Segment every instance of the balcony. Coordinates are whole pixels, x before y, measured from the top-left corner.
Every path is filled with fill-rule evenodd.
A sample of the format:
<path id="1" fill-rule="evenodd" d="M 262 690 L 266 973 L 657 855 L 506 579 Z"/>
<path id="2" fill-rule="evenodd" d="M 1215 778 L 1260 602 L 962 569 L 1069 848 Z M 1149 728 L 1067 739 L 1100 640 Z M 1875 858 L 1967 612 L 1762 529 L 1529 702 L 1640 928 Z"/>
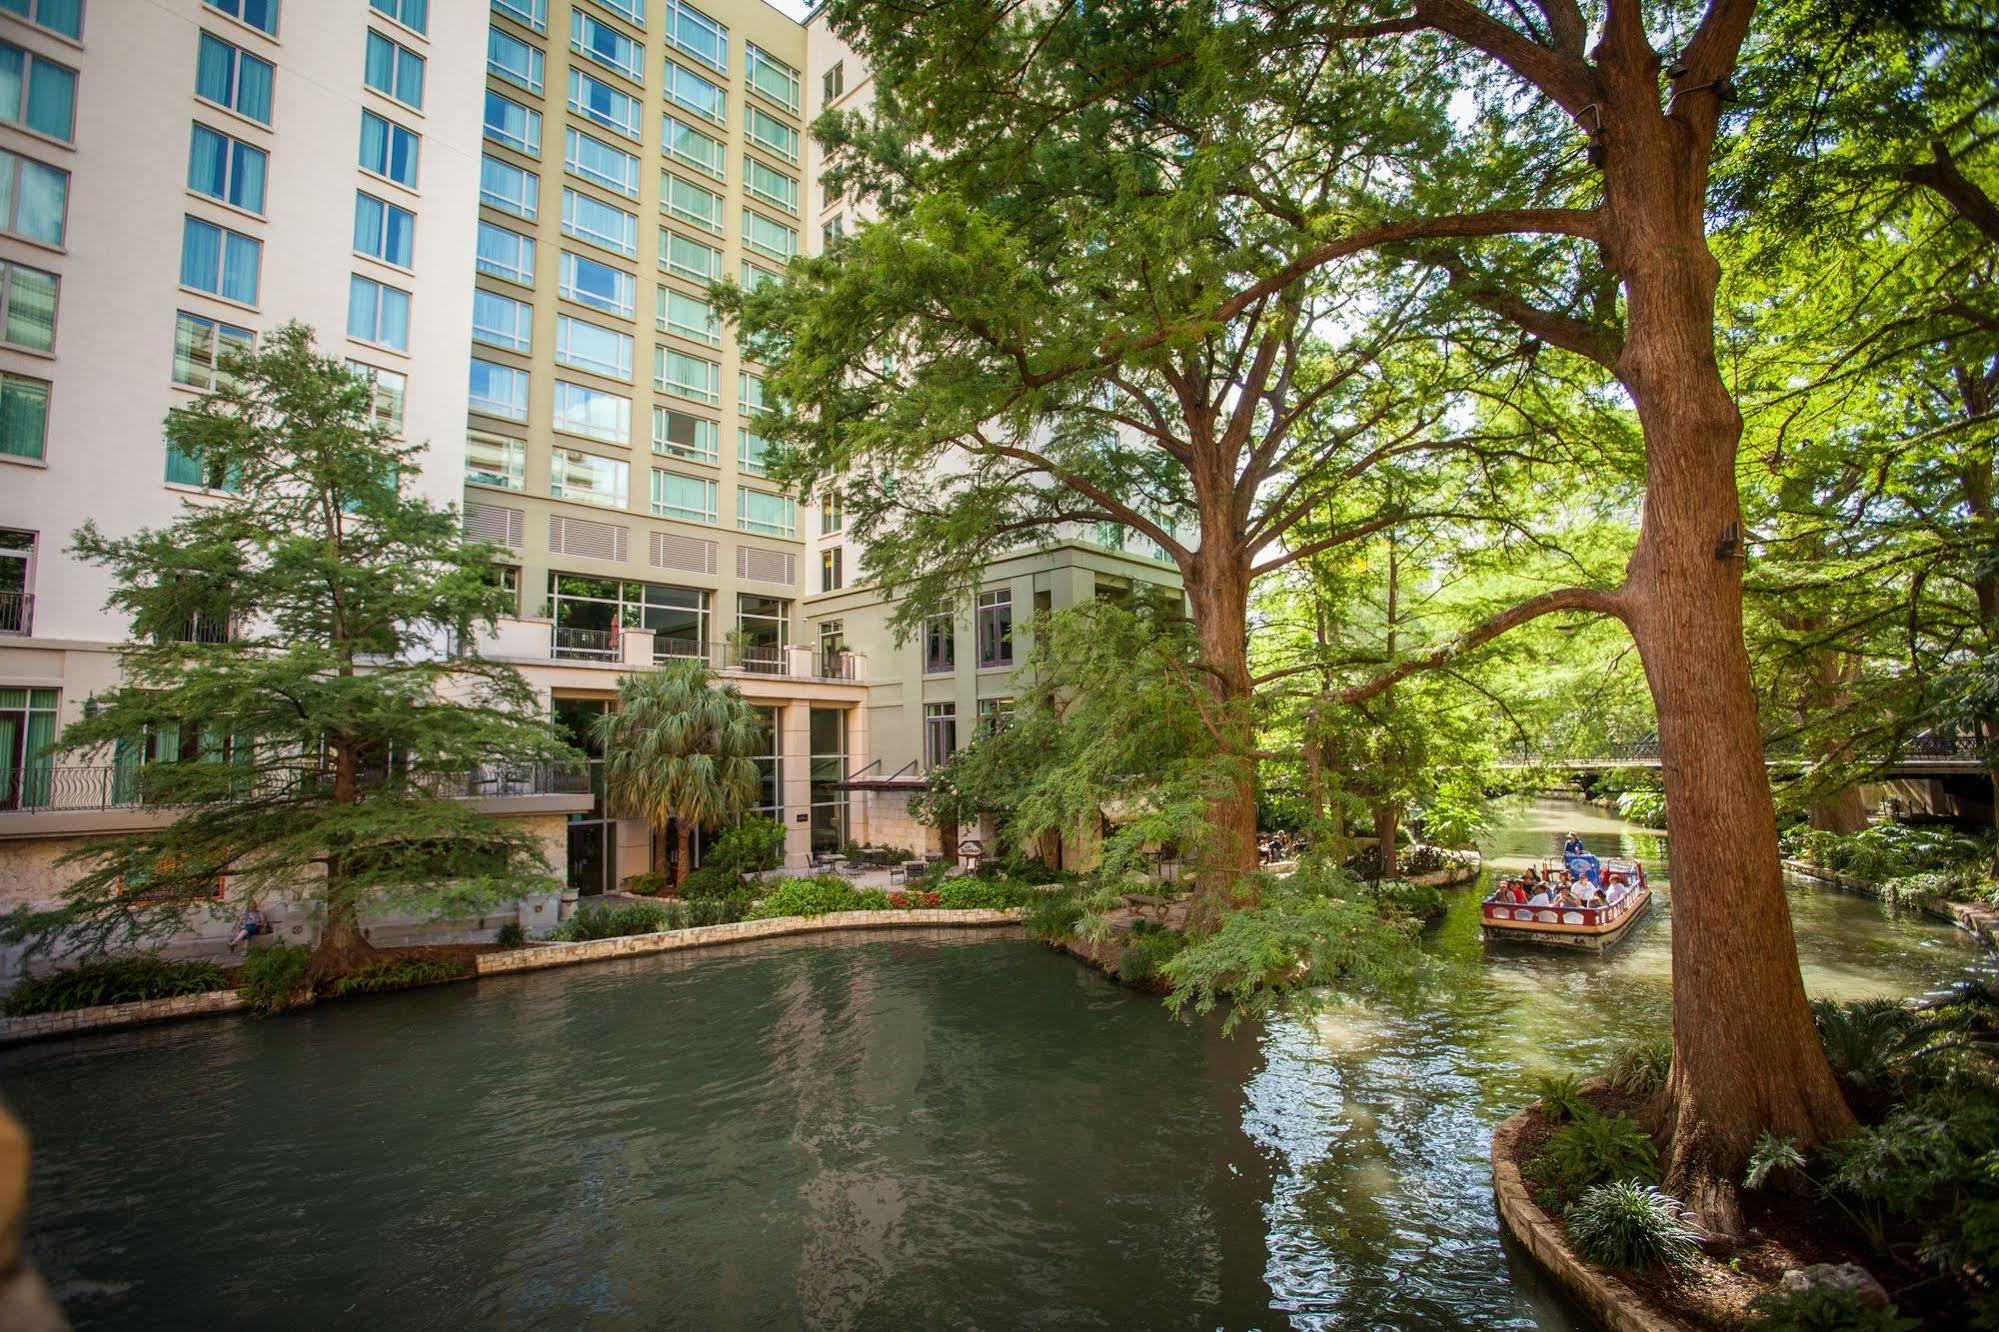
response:
<path id="1" fill-rule="evenodd" d="M 32 633 L 32 626 L 34 599 L 33 594 L 22 591 L 0 591 L 0 635 L 28 635 Z"/>
<path id="2" fill-rule="evenodd" d="M 866 681 L 865 654 L 844 651 L 824 652 L 807 646 L 746 643 L 737 644 L 658 634 L 648 629 L 575 627 L 537 619 L 500 619 L 495 632 L 478 643 L 478 651 L 488 659 L 519 664 L 557 663 L 635 670 L 675 660 L 699 660 L 719 675 L 735 678 L 858 684 Z"/>

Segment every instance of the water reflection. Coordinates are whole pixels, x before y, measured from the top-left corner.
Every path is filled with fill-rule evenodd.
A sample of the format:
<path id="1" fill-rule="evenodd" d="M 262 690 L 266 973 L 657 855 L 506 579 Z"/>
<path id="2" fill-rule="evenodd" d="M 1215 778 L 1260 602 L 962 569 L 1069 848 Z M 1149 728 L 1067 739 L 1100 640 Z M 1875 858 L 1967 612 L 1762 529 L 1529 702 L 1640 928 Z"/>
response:
<path id="1" fill-rule="evenodd" d="M 954 933 L 782 941 L 358 1001 L 276 1021 L 220 1021 L 16 1049 L 0 1057 L 7 1092 L 36 1135 L 32 1247 L 80 1327 L 376 1325 L 975 1327 L 1568 1327 L 1567 1315 L 1497 1243 L 1484 1153 L 1491 1126 L 1523 1100 L 1535 1072 L 1595 1065 L 1615 1038 L 1665 1021 L 1670 889 L 1652 919 L 1610 958 L 1484 950 L 1469 890 L 1427 936 L 1441 980 L 1420 1000 L 1296 1016 L 1223 1040 L 1213 1022 L 1187 1023 L 1018 937 Z M 1845 897 L 1795 893 L 1808 986 L 1816 993 L 1901 993 L 1951 977 L 1973 956 L 1952 932 Z M 1573 826 L 1599 850 L 1642 855 L 1658 884 L 1669 876 L 1662 840 L 1568 805 L 1530 805 L 1494 844 L 1495 860 L 1542 856 Z"/>

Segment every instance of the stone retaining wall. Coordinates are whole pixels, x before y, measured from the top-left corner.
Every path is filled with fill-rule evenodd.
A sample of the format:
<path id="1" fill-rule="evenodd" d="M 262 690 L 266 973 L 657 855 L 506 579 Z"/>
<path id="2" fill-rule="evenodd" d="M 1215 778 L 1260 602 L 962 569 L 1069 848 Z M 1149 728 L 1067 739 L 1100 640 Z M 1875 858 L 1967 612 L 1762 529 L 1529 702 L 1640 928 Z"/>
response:
<path id="1" fill-rule="evenodd" d="M 1686 1325 L 1648 1310 L 1628 1287 L 1582 1262 L 1568 1247 L 1560 1225 L 1536 1204 L 1523 1179 L 1516 1159 L 1517 1141 L 1530 1113 L 1524 1110 L 1502 1123 L 1493 1134 L 1491 1153 L 1494 1194 L 1502 1226 L 1558 1284 L 1568 1296 L 1609 1332 L 1687 1332 Z"/>
<path id="2" fill-rule="evenodd" d="M 0 1018 L 0 1045 L 51 1037 L 73 1035 L 181 1018 L 212 1015 L 236 1011 L 247 1005 L 240 993 L 231 989 L 155 1000 L 138 1001 L 18 1017 Z"/>
<path id="3" fill-rule="evenodd" d="M 541 944 L 504 952 L 481 954 L 475 960 L 479 976 L 563 966 L 607 959 L 710 946 L 819 931 L 876 928 L 919 928 L 1018 925 L 1026 913 L 1020 910 L 960 909 L 884 910 L 836 912 L 814 917 L 783 917 L 695 927 L 680 930 L 569 943 Z"/>

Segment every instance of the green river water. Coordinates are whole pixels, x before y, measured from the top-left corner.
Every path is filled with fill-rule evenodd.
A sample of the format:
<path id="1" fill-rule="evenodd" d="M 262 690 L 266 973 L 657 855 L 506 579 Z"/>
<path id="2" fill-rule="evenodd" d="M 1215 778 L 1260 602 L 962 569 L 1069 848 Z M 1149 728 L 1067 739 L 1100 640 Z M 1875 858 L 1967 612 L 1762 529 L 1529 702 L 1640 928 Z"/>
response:
<path id="1" fill-rule="evenodd" d="M 1536 1073 L 1593 1066 L 1616 1039 L 1666 1022 L 1670 905 L 1664 839 L 1567 802 L 1537 801 L 1518 810 L 1487 851 L 1496 866 L 1548 855 L 1572 827 L 1599 853 L 1640 855 L 1661 898 L 1650 919 L 1607 958 L 1483 948 L 1473 890 L 1461 890 L 1427 938 L 1441 973 L 1422 998 L 1394 1007 L 1347 1006 L 1221 1037 L 1216 1022 L 1184 1022 L 1013 932 L 938 931 L 779 940 L 341 1002 L 277 1020 L 223 1019 L 17 1048 L 0 1056 L 0 1085 L 35 1137 L 30 1248 L 81 1328 L 272 1327 L 1456 1328 L 1581 1326 L 1498 1240 L 1485 1154 L 1491 1127 L 1525 1100 Z M 1796 890 L 1791 897 L 1808 989 L 1843 998 L 1931 989 L 1983 961 L 1954 931 L 1844 895 Z"/>

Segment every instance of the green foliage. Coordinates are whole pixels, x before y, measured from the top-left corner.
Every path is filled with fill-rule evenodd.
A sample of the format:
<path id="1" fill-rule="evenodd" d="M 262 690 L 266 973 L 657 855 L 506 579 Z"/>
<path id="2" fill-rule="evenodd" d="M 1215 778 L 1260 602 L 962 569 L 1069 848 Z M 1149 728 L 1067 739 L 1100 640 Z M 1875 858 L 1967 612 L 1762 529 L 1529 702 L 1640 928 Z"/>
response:
<path id="1" fill-rule="evenodd" d="M 667 889 L 669 885 L 665 875 L 655 872 L 648 872 L 629 876 L 622 885 L 624 891 L 635 895 L 646 896 L 654 896 Z"/>
<path id="2" fill-rule="evenodd" d="M 1129 935 L 1129 942 L 1120 951 L 1115 965 L 1121 979 L 1133 982 L 1149 980 L 1159 974 L 1163 966 L 1184 950 L 1188 942 L 1185 935 L 1178 931 L 1163 929 L 1140 930 L 1135 926 Z"/>
<path id="3" fill-rule="evenodd" d="M 1638 790 L 1629 790 L 1616 797 L 1620 817 L 1645 826 L 1662 828 L 1666 826 L 1666 803 L 1664 793 Z"/>
<path id="4" fill-rule="evenodd" d="M 514 770 L 572 755 L 542 717 L 537 697 L 514 668 L 480 658 L 474 649 L 512 600 L 493 574 L 497 547 L 465 541 L 456 509 L 429 501 L 415 487 L 424 449 L 402 443 L 377 412 L 369 383 L 313 345 L 311 331 L 293 322 L 266 333 L 254 354 L 227 350 L 216 389 L 175 407 L 164 426 L 168 443 L 236 492 L 228 503 L 186 502 L 168 525 L 112 536 L 87 523 L 73 536 L 73 556 L 109 571 L 109 610 L 132 627 L 119 652 L 120 686 L 96 694 L 97 709 L 64 730 L 60 751 L 73 762 L 116 766 L 121 796 L 174 812 L 170 822 L 81 844 L 61 862 L 78 870 L 54 911 L 15 913 L 6 932 L 39 948 L 91 952 L 180 932 L 221 876 L 232 907 L 309 890 L 323 902 L 330 926 L 348 926 L 365 902 L 441 914 L 472 914 L 552 882 L 540 838 L 461 799 L 479 771 Z M 129 883 L 151 887 L 144 909 L 133 911 Z M 468 650 L 440 651 L 448 637 Z"/>
<path id="5" fill-rule="evenodd" d="M 1428 919 L 1440 913 L 1444 908 L 1445 902 L 1442 890 L 1435 886 L 1416 883 L 1406 880 L 1381 880 L 1369 885 L 1369 893 L 1377 903 L 1391 912 L 1420 920 Z"/>
<path id="6" fill-rule="evenodd" d="M 1535 1089 L 1542 1113 L 1552 1122 L 1559 1124 L 1570 1121 L 1593 1109 L 1581 1094 L 1579 1078 L 1572 1074 L 1554 1074 L 1536 1078 Z"/>
<path id="7" fill-rule="evenodd" d="M 1415 944 L 1417 922 L 1380 906 L 1347 876 L 1315 864 L 1302 867 L 1287 880 L 1260 879 L 1260 904 L 1231 911 L 1215 933 L 1195 941 L 1159 969 L 1172 986 L 1167 998 L 1168 1007 L 1208 1013 L 1225 999 L 1231 1004 L 1223 1028 L 1230 1031 L 1243 1016 L 1262 1017 L 1286 996 L 1303 996 L 1321 987 L 1336 986 L 1348 993 L 1366 993 L 1406 987 L 1420 976 L 1424 965 Z"/>
<path id="8" fill-rule="evenodd" d="M 716 865 L 711 863 L 689 873 L 681 882 L 678 889 L 681 896 L 690 900 L 725 897 L 740 890 L 744 883 L 740 875 L 731 869 Z"/>
<path id="9" fill-rule="evenodd" d="M 1869 883 L 1880 884 L 1910 876 L 1941 874 L 1960 887 L 1979 878 L 1992 853 L 1988 840 L 1970 837 L 1943 827 L 1881 823 L 1846 837 L 1800 826 L 1787 831 L 1781 841 L 1785 855 Z"/>
<path id="10" fill-rule="evenodd" d="M 1779 1137 L 1766 1128 L 1751 1151 L 1745 1174 L 1745 1188 L 1761 1189 L 1773 1174 L 1779 1172 L 1802 1172 L 1807 1166 L 1806 1158 L 1793 1138 Z"/>
<path id="11" fill-rule="evenodd" d="M 754 814 L 725 830 L 716 840 L 706 859 L 706 865 L 741 875 L 777 869 L 782 863 L 785 832 L 781 824 L 768 817 Z"/>
<path id="12" fill-rule="evenodd" d="M 1842 1004 L 1823 999 L 1812 1001 L 1813 1018 L 1833 1072 L 1857 1088 L 1879 1087 L 1889 1082 L 1908 1058 L 1919 1049 L 1925 1036 L 1924 1025 L 1913 1010 L 1893 999 L 1875 999 Z"/>
<path id="13" fill-rule="evenodd" d="M 604 906 L 584 906 L 547 936 L 552 941 L 575 942 L 660 932 L 672 928 L 670 904 L 663 902 L 646 902 Z"/>
<path id="14" fill-rule="evenodd" d="M 19 982 L 5 997 L 4 1012 L 11 1017 L 197 994 L 226 988 L 220 969 L 210 964 L 198 962 L 175 963 L 152 955 L 88 963 Z"/>
<path id="15" fill-rule="evenodd" d="M 329 994 L 336 997 L 404 989 L 456 979 L 463 973 L 450 963 L 434 959 L 384 959 L 374 960 L 351 973 L 335 978 L 327 987 Z"/>
<path id="16" fill-rule="evenodd" d="M 249 950 L 238 971 L 239 991 L 250 1006 L 261 1013 L 275 1013 L 311 1001 L 312 992 L 308 974 L 311 950 L 304 946 L 273 945 Z"/>
<path id="17" fill-rule="evenodd" d="M 1554 1132 L 1522 1173 L 1532 1182 L 1549 1190 L 1561 1204 L 1577 1199 L 1589 1186 L 1608 1181 L 1630 1180 L 1644 1183 L 1657 1182 L 1657 1147 L 1637 1124 L 1621 1112 L 1607 1117 L 1593 1107 L 1588 1107 Z"/>
<path id="18" fill-rule="evenodd" d="M 1078 893 L 1074 891 L 1044 893 L 1034 907 L 1028 919 L 1028 927 L 1034 938 L 1046 943 L 1058 943 L 1073 936 L 1082 920 L 1086 909 Z"/>
<path id="19" fill-rule="evenodd" d="M 1862 1304 L 1852 1292 L 1818 1284 L 1798 1291 L 1773 1291 L 1759 1297 L 1751 1304 L 1752 1321 L 1747 1325 L 1755 1332 L 1912 1332 L 1920 1325 L 1914 1320 L 1902 1317 L 1894 1305 L 1879 1310 Z"/>
<path id="20" fill-rule="evenodd" d="M 759 715 L 734 683 L 719 680 L 700 659 L 674 659 L 646 672 L 621 677 L 615 709 L 596 718 L 594 735 L 604 758 L 605 800 L 615 814 L 643 819 L 657 834 L 673 826 L 718 829 L 743 813 L 756 801 L 760 779 L 754 757 L 763 751 L 763 732 Z M 730 844 L 733 854 L 762 849 L 761 832 L 754 831 Z"/>
<path id="21" fill-rule="evenodd" d="M 865 910 L 883 910 L 889 907 L 888 894 L 879 890 L 861 890 L 837 875 L 784 879 L 766 893 L 750 914 L 752 920 L 796 916 L 816 916 L 837 912 Z"/>
<path id="22" fill-rule="evenodd" d="M 1006 879 L 989 879 L 977 876 L 959 876 L 943 880 L 936 888 L 940 907 L 951 909 L 981 909 L 1002 910 L 1037 905 L 1042 895 L 1040 891 L 1028 883 Z"/>
<path id="23" fill-rule="evenodd" d="M 511 950 L 523 947 L 526 942 L 525 931 L 517 920 L 505 922 L 498 930 L 495 941 L 497 948 L 504 950 Z"/>
<path id="24" fill-rule="evenodd" d="M 1631 1095 L 1650 1095 L 1663 1090 L 1670 1074 L 1672 1058 L 1671 1037 L 1662 1036 L 1626 1041 L 1614 1048 L 1605 1074 L 1614 1090 Z"/>
<path id="25" fill-rule="evenodd" d="M 1652 1186 L 1628 1177 L 1586 1188 L 1565 1218 L 1565 1229 L 1573 1249 L 1586 1260 L 1603 1267 L 1640 1271 L 1652 1266 L 1683 1267 L 1693 1263 L 1704 1235 L 1693 1226 L 1684 1205 Z"/>

